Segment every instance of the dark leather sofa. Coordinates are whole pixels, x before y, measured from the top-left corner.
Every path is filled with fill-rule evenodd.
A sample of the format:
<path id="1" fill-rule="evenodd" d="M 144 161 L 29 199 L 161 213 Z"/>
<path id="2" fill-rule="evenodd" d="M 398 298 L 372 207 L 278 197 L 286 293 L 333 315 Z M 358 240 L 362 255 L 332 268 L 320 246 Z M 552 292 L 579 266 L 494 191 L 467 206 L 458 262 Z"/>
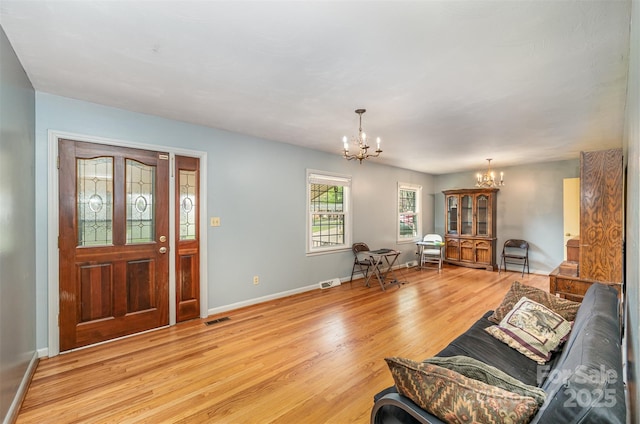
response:
<path id="1" fill-rule="evenodd" d="M 548 364 L 540 365 L 489 335 L 482 329 L 494 324 L 486 318 L 493 312 L 488 312 L 468 330 L 453 341 L 435 356 L 445 357 L 459 355 L 469 356 L 499 369 L 529 385 L 541 387 L 547 394 L 546 400 L 530 423 L 597 423 L 626 424 L 626 409 L 622 367 L 621 340 L 618 294 L 613 288 L 600 284 L 594 284 L 587 292 L 579 309 L 570 334 L 561 351 L 554 354 Z M 438 424 L 443 422 L 397 392 L 393 385 L 374 396 L 374 404 L 371 415 L 371 424 L 410 424 L 417 423 Z"/>

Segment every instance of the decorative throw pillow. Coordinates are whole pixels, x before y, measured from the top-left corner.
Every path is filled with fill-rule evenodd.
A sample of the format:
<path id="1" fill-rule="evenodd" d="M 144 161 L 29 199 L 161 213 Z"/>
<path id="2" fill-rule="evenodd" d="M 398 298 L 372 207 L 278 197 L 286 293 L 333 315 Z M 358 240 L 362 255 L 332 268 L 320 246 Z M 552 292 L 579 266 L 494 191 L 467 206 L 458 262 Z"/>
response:
<path id="1" fill-rule="evenodd" d="M 515 280 L 510 289 L 504 297 L 500 305 L 495 310 L 493 314 L 488 319 L 497 324 L 501 322 L 504 317 L 522 297 L 526 297 L 545 306 L 559 314 L 567 321 L 574 321 L 578 309 L 581 303 L 563 299 L 535 287 L 525 285 Z"/>
<path id="2" fill-rule="evenodd" d="M 498 325 L 487 327 L 485 331 L 536 362 L 543 364 L 549 360 L 553 350 L 566 340 L 572 328 L 572 324 L 557 313 L 542 305 L 523 296 Z"/>
<path id="3" fill-rule="evenodd" d="M 544 390 L 538 387 L 525 384 L 519 380 L 492 366 L 473 358 L 459 355 L 461 356 L 441 357 L 434 357 L 424 360 L 423 363 L 427 363 L 449 369 L 469 378 L 485 383 L 491 386 L 495 386 L 516 394 L 534 398 L 540 407 L 546 399 L 546 394 Z"/>
<path id="4" fill-rule="evenodd" d="M 534 398 L 520 395 L 471 379 L 451 370 L 427 363 L 420 363 L 408 359 L 393 357 L 395 358 L 385 358 L 393 377 L 399 393 L 407 397 L 422 408 L 448 423 L 469 423 L 473 422 L 492 423 L 528 423 L 539 407 Z"/>

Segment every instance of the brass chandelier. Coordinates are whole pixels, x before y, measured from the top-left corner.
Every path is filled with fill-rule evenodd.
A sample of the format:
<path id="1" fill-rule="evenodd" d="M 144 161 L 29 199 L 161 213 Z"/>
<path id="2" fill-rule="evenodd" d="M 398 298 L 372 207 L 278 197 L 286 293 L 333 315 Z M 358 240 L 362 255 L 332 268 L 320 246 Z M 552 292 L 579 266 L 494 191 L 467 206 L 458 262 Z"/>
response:
<path id="1" fill-rule="evenodd" d="M 377 146 L 375 153 L 367 153 L 370 147 L 367 143 L 367 136 L 362 127 L 362 116 L 366 111 L 366 109 L 358 109 L 354 112 L 359 115 L 359 128 L 357 137 L 352 137 L 352 142 L 356 147 L 358 153 L 350 153 L 348 140 L 346 135 L 343 138 L 343 157 L 348 160 L 357 159 L 361 164 L 363 160 L 373 157 L 378 157 L 382 151 L 380 147 L 381 140 L 379 136 L 376 140 Z"/>
<path id="2" fill-rule="evenodd" d="M 492 188 L 499 187 L 504 185 L 504 172 L 500 172 L 500 181 L 496 180 L 495 176 L 495 172 L 491 168 L 491 158 L 487 159 L 488 163 L 488 167 L 486 173 L 476 173 L 476 182 L 475 186 L 485 188 Z"/>

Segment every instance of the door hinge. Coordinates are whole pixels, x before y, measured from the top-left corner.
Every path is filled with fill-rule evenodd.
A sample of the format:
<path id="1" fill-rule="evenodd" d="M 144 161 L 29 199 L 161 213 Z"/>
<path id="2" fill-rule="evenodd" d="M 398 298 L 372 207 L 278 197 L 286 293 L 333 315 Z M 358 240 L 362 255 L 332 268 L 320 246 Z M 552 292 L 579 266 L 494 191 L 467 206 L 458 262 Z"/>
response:
<path id="1" fill-rule="evenodd" d="M 58 154 L 56 161 L 56 166 L 59 171 L 60 168 L 60 157 Z"/>

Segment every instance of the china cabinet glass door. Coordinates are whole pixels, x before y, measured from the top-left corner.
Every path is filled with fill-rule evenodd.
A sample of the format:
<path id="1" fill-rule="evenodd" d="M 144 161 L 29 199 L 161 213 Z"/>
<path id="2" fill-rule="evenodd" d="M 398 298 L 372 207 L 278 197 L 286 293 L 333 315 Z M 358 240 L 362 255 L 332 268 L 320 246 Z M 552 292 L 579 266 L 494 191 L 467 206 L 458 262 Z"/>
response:
<path id="1" fill-rule="evenodd" d="M 461 234 L 466 235 L 472 235 L 473 223 L 472 195 L 461 195 Z"/>
<path id="2" fill-rule="evenodd" d="M 447 234 L 458 234 L 458 196 L 447 196 Z"/>
<path id="3" fill-rule="evenodd" d="M 489 199 L 487 195 L 479 195 L 476 199 L 476 209 L 477 213 L 476 228 L 476 235 L 481 236 L 488 236 L 489 232 L 488 230 L 489 216 Z"/>

